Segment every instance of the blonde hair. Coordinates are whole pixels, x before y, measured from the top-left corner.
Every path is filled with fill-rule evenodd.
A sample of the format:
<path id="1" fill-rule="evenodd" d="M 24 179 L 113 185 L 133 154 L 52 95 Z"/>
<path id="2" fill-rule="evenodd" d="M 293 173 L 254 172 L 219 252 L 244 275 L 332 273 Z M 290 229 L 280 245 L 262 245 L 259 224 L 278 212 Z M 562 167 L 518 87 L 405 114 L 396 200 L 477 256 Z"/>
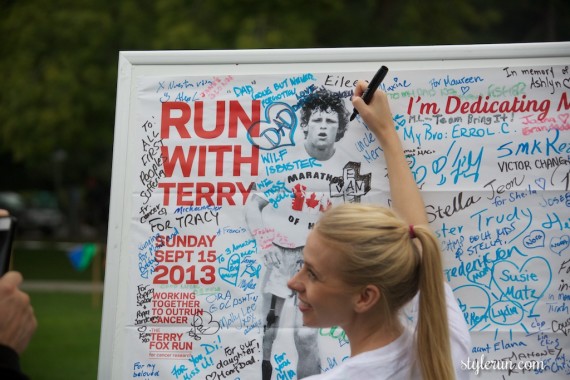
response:
<path id="1" fill-rule="evenodd" d="M 343 267 L 340 275 L 349 287 L 359 287 L 371 284 L 377 286 L 381 293 L 380 307 L 384 323 L 392 324 L 399 310 L 420 291 L 419 304 L 419 314 L 416 339 L 418 355 L 423 378 L 427 380 L 453 379 L 455 377 L 451 357 L 442 261 L 437 238 L 427 226 L 409 226 L 391 210 L 382 206 L 359 204 L 344 204 L 332 208 L 326 211 L 314 227 L 315 232 L 337 251 L 343 253 Z M 415 237 L 420 242 L 421 252 L 414 242 Z"/>

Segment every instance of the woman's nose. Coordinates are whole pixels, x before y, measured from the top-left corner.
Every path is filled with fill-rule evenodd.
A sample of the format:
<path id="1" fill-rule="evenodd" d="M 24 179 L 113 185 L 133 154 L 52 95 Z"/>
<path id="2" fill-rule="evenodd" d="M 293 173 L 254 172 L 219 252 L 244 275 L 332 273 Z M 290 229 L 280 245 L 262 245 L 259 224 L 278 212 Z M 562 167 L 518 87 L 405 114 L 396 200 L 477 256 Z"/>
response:
<path id="1" fill-rule="evenodd" d="M 298 276 L 299 276 L 299 272 L 297 272 L 293 277 L 288 280 L 287 284 L 288 288 L 294 291 L 299 291 L 300 287 Z"/>

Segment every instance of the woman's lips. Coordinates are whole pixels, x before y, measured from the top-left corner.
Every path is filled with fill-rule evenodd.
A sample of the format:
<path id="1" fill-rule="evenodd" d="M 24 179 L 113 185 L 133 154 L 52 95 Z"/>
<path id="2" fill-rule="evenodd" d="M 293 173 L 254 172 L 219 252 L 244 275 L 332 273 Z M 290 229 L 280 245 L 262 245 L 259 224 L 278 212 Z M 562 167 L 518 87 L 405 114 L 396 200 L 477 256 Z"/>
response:
<path id="1" fill-rule="evenodd" d="M 298 307 L 301 312 L 304 312 L 309 310 L 310 309 L 310 305 L 302 300 L 300 298 L 299 300 Z"/>

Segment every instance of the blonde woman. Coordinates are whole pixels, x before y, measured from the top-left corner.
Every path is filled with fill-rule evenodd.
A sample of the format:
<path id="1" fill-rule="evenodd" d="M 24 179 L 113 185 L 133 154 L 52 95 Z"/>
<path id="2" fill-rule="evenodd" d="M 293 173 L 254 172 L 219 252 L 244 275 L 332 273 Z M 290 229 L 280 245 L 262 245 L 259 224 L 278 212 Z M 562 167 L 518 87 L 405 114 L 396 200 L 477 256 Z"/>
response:
<path id="1" fill-rule="evenodd" d="M 467 379 L 470 373 L 460 370 L 460 360 L 467 360 L 471 343 L 466 323 L 449 286 L 444 281 L 441 255 L 437 239 L 429 228 L 423 200 L 405 158 L 402 146 L 394 126 L 386 94 L 377 90 L 368 106 L 360 97 L 368 85 L 362 81 L 357 84 L 353 104 L 367 125 L 377 138 L 384 152 L 388 173 L 393 209 L 363 204 L 346 204 L 334 207 L 324 214 L 309 234 L 303 253 L 304 264 L 301 270 L 288 282 L 288 286 L 297 293 L 298 306 L 306 326 L 315 327 L 341 326 L 350 341 L 351 356 L 337 367 L 308 379 L 367 379 L 421 379 L 432 380 Z M 401 324 L 399 316 L 400 309 L 410 302 L 417 302 L 419 310 L 416 330 Z"/>

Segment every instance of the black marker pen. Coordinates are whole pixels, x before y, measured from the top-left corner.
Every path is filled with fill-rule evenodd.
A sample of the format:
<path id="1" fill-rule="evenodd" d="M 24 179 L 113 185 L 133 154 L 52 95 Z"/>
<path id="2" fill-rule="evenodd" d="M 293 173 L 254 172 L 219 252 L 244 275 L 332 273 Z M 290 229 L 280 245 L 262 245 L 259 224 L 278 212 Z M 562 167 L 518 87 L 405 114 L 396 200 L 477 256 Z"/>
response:
<path id="1" fill-rule="evenodd" d="M 367 104 L 369 104 L 372 98 L 374 93 L 377 89 L 384 79 L 388 72 L 388 68 L 386 66 L 382 66 L 377 72 L 372 79 L 367 88 L 364 92 L 362 96 L 363 101 Z M 350 118 L 350 122 L 355 118 L 358 112 L 355 108 Z"/>

